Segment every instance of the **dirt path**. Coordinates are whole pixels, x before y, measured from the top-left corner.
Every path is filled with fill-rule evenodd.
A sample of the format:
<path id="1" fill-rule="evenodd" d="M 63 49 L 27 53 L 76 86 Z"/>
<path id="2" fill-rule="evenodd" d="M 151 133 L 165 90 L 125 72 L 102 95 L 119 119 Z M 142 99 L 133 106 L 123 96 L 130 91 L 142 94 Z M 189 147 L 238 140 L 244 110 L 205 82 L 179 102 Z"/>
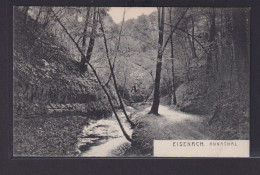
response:
<path id="1" fill-rule="evenodd" d="M 145 145 L 151 148 L 153 144 L 153 139 L 162 140 L 166 139 L 170 140 L 177 139 L 181 140 L 190 139 L 209 139 L 210 137 L 203 133 L 200 129 L 201 122 L 205 119 L 201 117 L 194 115 L 189 114 L 171 109 L 168 107 L 160 104 L 159 108 L 159 112 L 160 116 L 151 115 L 147 115 L 151 107 L 147 107 L 136 115 L 134 117 L 135 122 L 138 122 L 138 126 L 134 130 L 134 137 L 140 140 Z M 82 134 L 82 138 L 79 139 L 81 144 L 87 145 L 89 147 L 81 153 L 80 157 L 107 157 L 130 156 L 141 156 L 139 150 L 134 150 L 131 146 L 130 142 L 127 141 L 123 135 L 114 116 L 111 117 L 111 118 L 94 121 L 89 125 L 85 127 Z M 132 131 L 125 118 L 123 114 L 119 115 L 128 134 L 131 135 Z M 127 107 L 128 114 L 129 113 L 135 112 L 135 108 Z"/>
<path id="2" fill-rule="evenodd" d="M 160 116 L 151 116 L 151 119 L 144 119 L 149 122 L 151 128 L 149 129 L 156 131 L 164 133 L 166 135 L 162 138 L 168 137 L 166 138 L 177 139 L 210 139 L 210 137 L 201 130 L 201 122 L 203 122 L 205 118 L 204 117 L 195 115 L 189 114 L 169 108 L 168 106 L 160 105 L 159 108 L 159 112 Z M 151 107 L 148 107 L 141 113 L 146 114 L 149 112 L 150 108 Z"/>
<path id="3" fill-rule="evenodd" d="M 207 140 L 212 139 L 209 132 L 205 128 L 202 123 L 206 117 L 189 114 L 171 109 L 167 106 L 163 105 L 159 105 L 159 116 L 150 114 L 148 114 L 150 107 L 146 108 L 140 113 L 136 119 L 136 121 L 138 124 L 134 130 L 132 136 L 134 142 L 133 143 L 142 153 L 147 155 L 152 156 L 153 148 L 153 141 L 156 140 Z"/>

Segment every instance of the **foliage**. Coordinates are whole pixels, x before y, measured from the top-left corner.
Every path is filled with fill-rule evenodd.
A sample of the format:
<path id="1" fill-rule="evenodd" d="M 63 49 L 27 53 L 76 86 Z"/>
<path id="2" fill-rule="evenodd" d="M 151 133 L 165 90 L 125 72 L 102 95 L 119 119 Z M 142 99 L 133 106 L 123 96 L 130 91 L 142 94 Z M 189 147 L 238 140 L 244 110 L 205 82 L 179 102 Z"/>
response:
<path id="1" fill-rule="evenodd" d="M 22 25 L 23 18 L 22 11 L 15 9 L 14 16 L 14 51 L 13 49 L 14 86 L 13 127 L 13 151 L 15 156 L 77 156 L 76 148 L 77 136 L 82 129 L 82 127 L 88 123 L 89 118 L 97 119 L 102 117 L 106 117 L 111 114 L 111 110 L 105 97 L 92 73 L 81 75 L 79 70 L 78 63 L 70 57 L 70 49 L 59 42 L 58 36 L 54 34 L 49 28 L 45 28 L 41 22 L 35 22 L 35 19 L 28 17 L 25 26 Z"/>
<path id="2" fill-rule="evenodd" d="M 95 79 L 91 74 L 85 76 L 81 76 L 77 68 L 77 63 L 69 58 L 67 53 L 68 51 L 60 44 L 56 42 L 56 38 L 50 33 L 44 32 L 36 38 L 36 30 L 42 26 L 41 25 L 32 23 L 30 20 L 27 25 L 26 32 L 21 32 L 20 20 L 17 13 L 14 23 L 15 27 L 14 54 L 14 100 L 15 112 L 28 114 L 47 112 L 47 106 L 53 104 L 63 104 L 82 103 L 91 104 L 91 102 L 95 102 L 103 104 L 107 103 L 103 94 L 101 93 L 96 93 L 99 88 Z M 98 105 L 101 111 L 110 111 L 110 109 L 104 105 Z M 87 111 L 95 110 L 89 104 L 89 108 Z"/>
<path id="3" fill-rule="evenodd" d="M 167 95 L 171 97 L 176 91 L 177 103 L 175 107 L 186 112 L 210 115 L 206 124 L 213 131 L 215 139 L 248 139 L 249 127 L 249 18 L 249 9 L 195 8 L 165 8 L 165 16 L 155 12 L 149 15 L 142 15 L 135 19 L 131 19 L 117 26 L 107 12 L 110 8 L 99 8 L 91 7 L 14 7 L 14 50 L 13 54 L 14 66 L 14 137 L 14 152 L 18 155 L 49 155 L 53 154 L 62 155 L 72 155 L 75 147 L 75 133 L 91 118 L 97 119 L 110 115 L 111 111 L 106 97 L 108 97 L 111 107 L 122 107 L 120 96 L 126 104 L 152 100 L 155 84 L 157 97 Z M 169 138 L 177 136 L 168 133 L 175 131 L 168 126 L 168 132 L 160 131 L 156 124 L 163 122 L 154 115 L 142 116 L 137 128 L 139 135 L 134 132 L 133 138 L 141 139 L 141 146 L 151 152 L 151 141 L 155 138 Z M 93 67 L 82 70 L 82 58 L 89 56 L 86 64 Z M 155 63 L 160 63 L 160 71 L 155 70 Z M 142 139 L 145 135 L 151 135 L 148 140 Z M 62 131 L 63 136 L 58 135 L 58 130 Z M 73 126 L 67 126 L 70 119 Z M 50 143 L 47 138 L 52 138 Z M 39 150 L 35 149 L 39 144 Z M 120 97 L 115 89 L 119 91 Z M 110 95 L 112 100 L 111 106 Z M 81 116 L 85 116 L 84 120 Z"/>
<path id="4" fill-rule="evenodd" d="M 32 118 L 27 119 L 21 118 L 17 119 L 17 118 L 14 119 L 13 142 L 13 156 L 26 156 L 59 157 L 76 156 L 80 153 L 77 150 L 77 137 L 80 133 L 83 126 L 88 124 L 88 118 L 84 117 L 76 116 L 70 116 L 59 118 L 50 117 L 44 116 Z"/>

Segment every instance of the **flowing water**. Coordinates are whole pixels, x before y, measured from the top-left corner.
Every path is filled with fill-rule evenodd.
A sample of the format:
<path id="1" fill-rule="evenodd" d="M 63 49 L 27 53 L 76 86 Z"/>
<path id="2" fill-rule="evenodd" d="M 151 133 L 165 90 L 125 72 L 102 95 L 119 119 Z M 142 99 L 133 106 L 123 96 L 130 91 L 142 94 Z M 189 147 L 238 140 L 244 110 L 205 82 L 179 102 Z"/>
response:
<path id="1" fill-rule="evenodd" d="M 84 127 L 82 132 L 79 138 L 78 147 L 81 152 L 80 155 L 82 157 L 116 157 L 120 156 L 135 157 L 141 157 L 145 156 L 133 148 L 131 146 L 130 142 L 126 140 L 114 115 L 106 119 L 97 120 L 92 120 L 88 125 Z M 200 124 L 203 120 L 203 118 L 198 116 L 189 114 L 171 109 L 167 106 L 159 105 L 160 120 L 156 120 L 152 128 L 158 130 L 164 130 L 170 133 L 174 138 L 179 137 L 177 138 L 185 139 L 190 138 L 195 139 L 202 138 L 207 140 L 208 136 L 198 130 Z M 118 111 L 119 117 L 125 129 L 129 136 L 133 135 L 132 134 L 132 130 L 124 115 L 122 111 Z M 127 113 L 129 114 L 135 111 L 135 109 L 131 107 L 126 107 Z M 139 114 L 144 115 L 148 113 L 151 107 L 148 107 Z M 168 127 L 168 131 L 164 129 Z"/>
<path id="2" fill-rule="evenodd" d="M 130 148 L 131 146 L 130 142 L 126 140 L 114 115 L 110 117 L 105 119 L 97 120 L 91 120 L 88 126 L 84 126 L 84 127 L 82 132 L 78 139 L 78 147 L 80 151 L 80 157 L 116 157 L 125 155 L 126 150 Z M 124 115 L 122 111 L 118 111 L 118 115 L 128 135 L 132 136 L 132 130 Z M 128 115 L 135 110 L 131 107 L 126 107 L 127 113 Z"/>

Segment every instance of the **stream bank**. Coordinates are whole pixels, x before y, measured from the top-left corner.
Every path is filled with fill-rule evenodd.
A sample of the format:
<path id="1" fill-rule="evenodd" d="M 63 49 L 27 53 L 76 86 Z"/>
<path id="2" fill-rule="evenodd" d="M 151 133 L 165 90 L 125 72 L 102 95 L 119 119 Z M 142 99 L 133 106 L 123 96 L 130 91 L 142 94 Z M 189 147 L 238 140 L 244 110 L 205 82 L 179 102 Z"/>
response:
<path id="1" fill-rule="evenodd" d="M 138 125 L 132 130 L 122 111 L 118 111 L 118 114 L 123 125 L 128 135 L 132 136 L 133 141 L 132 144 L 126 140 L 114 116 L 108 118 L 95 121 L 90 121 L 88 125 L 84 126 L 82 132 L 78 138 L 78 148 L 80 152 L 80 157 L 149 157 L 153 156 L 153 140 L 208 140 L 213 138 L 214 134 L 205 127 L 206 116 L 189 114 L 170 107 L 165 104 L 168 102 L 162 99 L 162 103 L 159 107 L 159 116 L 150 114 L 148 114 L 151 107 L 151 102 L 136 103 L 132 104 L 133 107 L 126 106 L 126 110 L 132 121 Z"/>
<path id="2" fill-rule="evenodd" d="M 114 115 L 105 119 L 97 120 L 90 120 L 89 124 L 83 127 L 82 131 L 78 138 L 78 142 L 77 147 L 79 152 L 80 152 L 79 156 L 82 157 L 121 157 L 125 156 L 130 157 L 138 157 L 142 156 L 137 150 L 133 149 L 130 142 L 126 140 L 122 132 Z M 119 117 L 128 135 L 132 136 L 132 130 L 124 115 L 122 111 L 117 111 Z M 126 110 L 128 115 L 133 119 L 131 114 L 135 113 L 137 110 L 132 107 L 126 105 Z"/>
<path id="3" fill-rule="evenodd" d="M 77 135 L 80 134 L 82 127 L 88 123 L 90 119 L 98 119 L 106 117 L 104 114 L 111 115 L 112 112 L 103 92 L 92 73 L 81 75 L 76 61 L 62 40 L 48 28 L 44 28 L 42 23 L 37 22 L 28 15 L 26 21 L 26 26 L 24 26 L 23 12 L 18 8 L 14 8 L 13 33 L 14 33 L 13 48 L 13 130 L 13 144 L 12 142 L 13 156 L 19 157 L 23 156 L 60 157 L 76 156 L 79 154 L 75 150 L 75 146 L 77 142 Z"/>

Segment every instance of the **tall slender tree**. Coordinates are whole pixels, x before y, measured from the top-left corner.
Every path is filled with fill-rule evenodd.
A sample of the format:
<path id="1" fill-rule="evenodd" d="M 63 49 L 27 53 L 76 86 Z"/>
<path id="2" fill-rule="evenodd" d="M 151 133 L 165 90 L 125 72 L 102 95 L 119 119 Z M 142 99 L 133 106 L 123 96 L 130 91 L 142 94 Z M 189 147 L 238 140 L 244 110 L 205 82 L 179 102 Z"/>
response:
<path id="1" fill-rule="evenodd" d="M 86 50 L 86 46 L 87 32 L 89 24 L 89 19 L 90 15 L 91 7 L 87 7 L 87 12 L 85 22 L 83 31 L 82 44 L 82 50 L 84 54 Z M 83 64 L 84 60 L 83 56 L 81 59 L 81 63 Z"/>
<path id="2" fill-rule="evenodd" d="M 181 15 L 181 16 L 176 23 L 172 29 L 165 43 L 163 45 L 164 29 L 164 18 L 165 16 L 164 7 L 158 7 L 158 24 L 159 32 L 158 47 L 157 60 L 156 69 L 156 73 L 154 89 L 154 95 L 152 107 L 149 113 L 152 114 L 158 115 L 159 104 L 160 102 L 160 83 L 161 75 L 162 59 L 163 53 L 165 49 L 173 34 L 177 28 L 179 24 L 185 15 L 189 8 L 186 8 Z"/>
<path id="3" fill-rule="evenodd" d="M 158 48 L 157 57 L 156 72 L 155 85 L 154 89 L 154 93 L 153 104 L 150 113 L 157 114 L 158 114 L 158 110 L 160 101 L 160 88 L 161 70 L 162 65 L 163 47 L 163 43 L 164 29 L 164 25 L 165 11 L 164 7 L 158 7 L 158 25 L 159 31 Z"/>
<path id="4" fill-rule="evenodd" d="M 209 43 L 209 47 L 207 57 L 207 61 L 206 74 L 207 74 L 210 79 L 212 75 L 212 62 L 215 50 L 215 46 L 216 46 L 215 42 L 216 28 L 216 23 L 215 25 L 216 18 L 215 20 L 216 16 L 215 8 L 211 8 L 213 9 L 210 9 L 209 14 L 210 24 L 209 33 L 209 37 L 208 41 Z"/>
<path id="5" fill-rule="evenodd" d="M 171 61 L 172 65 L 171 66 L 172 78 L 171 99 L 171 105 L 176 105 L 177 101 L 176 99 L 175 88 L 175 80 L 174 76 L 175 78 L 174 61 L 174 57 L 173 42 L 173 36 L 171 36 L 170 45 L 171 43 Z M 169 10 L 169 19 L 170 25 L 172 22 L 172 7 L 170 7 Z M 171 31 L 173 30 L 173 26 L 171 25 L 170 27 Z"/>
<path id="6" fill-rule="evenodd" d="M 87 67 L 85 66 L 86 62 L 89 62 L 91 58 L 93 49 L 94 47 L 96 35 L 97 31 L 96 31 L 98 20 L 98 15 L 96 7 L 94 7 L 93 12 L 93 16 L 92 29 L 90 38 L 88 47 L 86 55 L 86 57 L 82 57 L 81 62 L 82 69 L 83 73 L 85 71 Z"/>
<path id="7" fill-rule="evenodd" d="M 249 57 L 248 40 L 248 27 L 247 29 L 249 19 L 247 19 L 248 17 L 246 10 L 247 9 L 239 8 L 232 8 L 232 17 L 233 29 L 232 33 L 233 43 L 234 57 L 236 68 L 238 79 L 239 85 L 241 92 L 241 94 L 249 94 L 249 73 L 250 65 L 249 61 L 250 61 Z M 249 98 L 247 97 L 249 96 L 240 96 L 241 100 L 242 101 Z"/>

